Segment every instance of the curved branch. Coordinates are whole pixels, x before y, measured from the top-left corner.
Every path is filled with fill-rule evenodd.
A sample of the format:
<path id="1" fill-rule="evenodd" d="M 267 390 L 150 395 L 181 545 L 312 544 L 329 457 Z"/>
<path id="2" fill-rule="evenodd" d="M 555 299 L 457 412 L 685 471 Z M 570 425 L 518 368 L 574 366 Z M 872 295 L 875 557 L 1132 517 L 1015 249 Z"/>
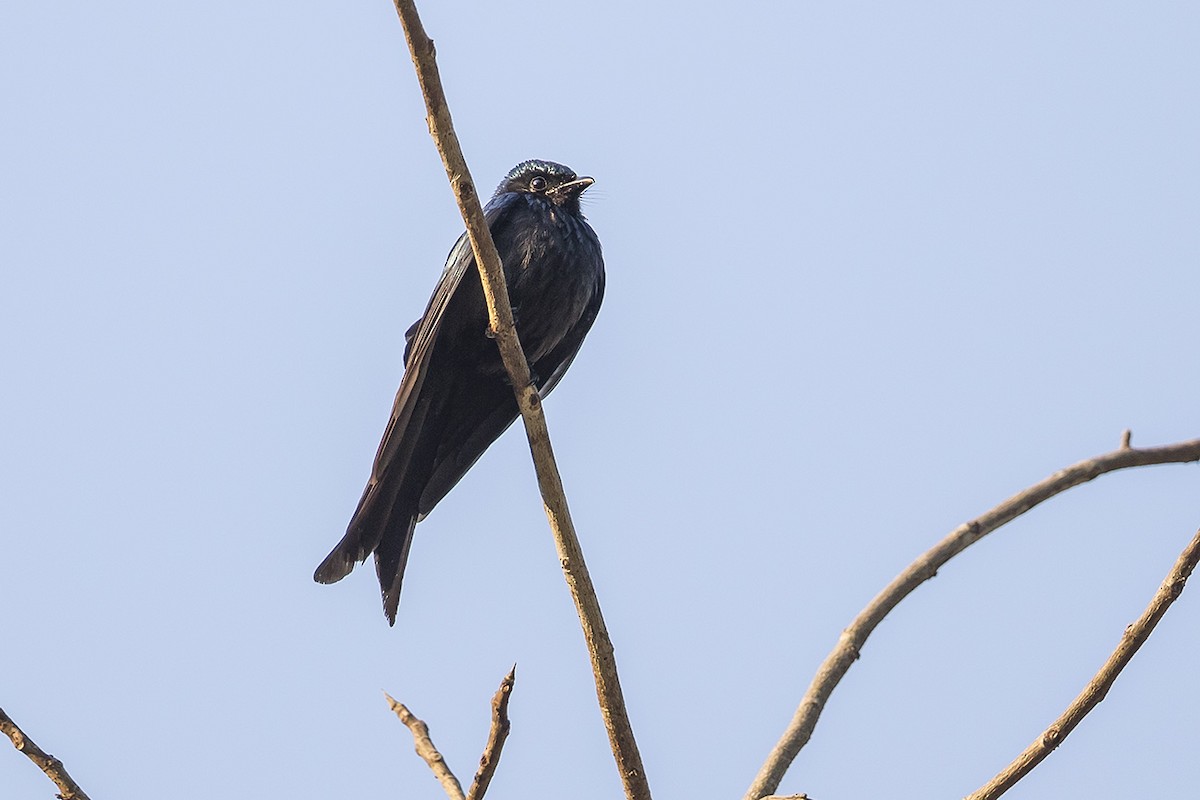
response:
<path id="1" fill-rule="evenodd" d="M 1008 499 L 976 519 L 959 526 L 935 546 L 920 556 L 875 597 L 842 633 L 836 646 L 819 668 L 785 732 L 768 757 L 745 796 L 745 800 L 756 800 L 774 792 L 793 760 L 809 739 L 832 692 L 857 658 L 865 641 L 887 614 L 918 586 L 936 575 L 938 569 L 955 556 L 991 532 L 1054 496 L 1108 472 L 1133 467 L 1169 463 L 1184 463 L 1200 460 L 1200 439 L 1154 448 L 1131 448 L 1127 431 L 1118 450 L 1067 467 Z"/>
<path id="2" fill-rule="evenodd" d="M 531 382 L 530 371 L 515 330 L 502 265 L 488 229 L 476 191 L 455 133 L 437 67 L 434 45 L 423 28 L 413 0 L 394 0 L 407 40 L 427 108 L 427 122 L 462 213 L 480 275 L 489 312 L 490 325 L 508 373 L 525 426 L 546 514 L 550 523 L 563 572 L 577 610 L 589 652 L 600 709 L 628 800 L 650 800 L 650 792 L 623 698 L 611 642 L 572 521 L 551 445 L 538 391 Z"/>
<path id="3" fill-rule="evenodd" d="M 1120 673 L 1148 638 L 1169 607 L 1181 594 L 1189 577 L 1200 560 L 1200 529 L 1177 560 L 1174 566 L 1139 619 L 1125 630 L 1117 647 L 1094 677 L 1057 720 L 1009 765 L 984 786 L 964 800 L 992 800 L 999 797 L 1026 775 L 1060 745 L 1089 712 L 1102 701 Z"/>
<path id="4" fill-rule="evenodd" d="M 22 752 L 34 762 L 55 784 L 59 790 L 59 797 L 63 800 L 89 800 L 88 796 L 69 775 L 60 760 L 40 749 L 16 724 L 4 711 L 0 708 L 0 731 L 9 737 L 16 749 Z"/>

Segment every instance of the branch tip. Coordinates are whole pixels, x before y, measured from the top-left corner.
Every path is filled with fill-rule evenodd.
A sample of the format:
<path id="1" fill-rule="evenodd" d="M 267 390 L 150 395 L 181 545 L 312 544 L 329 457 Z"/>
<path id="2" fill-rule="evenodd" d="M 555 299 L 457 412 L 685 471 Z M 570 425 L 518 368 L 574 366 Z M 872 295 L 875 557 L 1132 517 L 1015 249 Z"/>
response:
<path id="1" fill-rule="evenodd" d="M 437 750 L 430 736 L 428 725 L 411 713 L 407 707 L 393 698 L 385 691 L 384 693 L 391 709 L 405 726 L 409 728 L 414 740 L 415 751 L 426 763 L 439 781 L 450 800 L 466 800 L 459 782 L 450 769 L 441 753 Z"/>
<path id="2" fill-rule="evenodd" d="M 479 766 L 467 796 L 467 800 L 482 800 L 497 768 L 503 746 L 511 727 L 507 712 L 508 705 L 515 679 L 515 664 L 502 681 L 492 699 L 492 721 L 488 741 L 480 758 Z"/>

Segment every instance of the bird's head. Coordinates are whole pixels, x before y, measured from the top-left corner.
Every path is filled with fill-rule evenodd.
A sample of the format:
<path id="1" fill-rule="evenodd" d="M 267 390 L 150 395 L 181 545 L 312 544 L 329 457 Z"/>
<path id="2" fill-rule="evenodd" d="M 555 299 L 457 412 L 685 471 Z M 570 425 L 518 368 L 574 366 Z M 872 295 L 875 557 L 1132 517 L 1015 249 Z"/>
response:
<path id="1" fill-rule="evenodd" d="M 563 165 L 554 162 L 539 160 L 530 160 L 520 163 L 510 171 L 496 191 L 497 196 L 511 192 L 523 193 L 547 198 L 556 205 L 571 213 L 579 213 L 580 194 L 595 182 L 591 177 L 578 177 L 574 171 Z"/>

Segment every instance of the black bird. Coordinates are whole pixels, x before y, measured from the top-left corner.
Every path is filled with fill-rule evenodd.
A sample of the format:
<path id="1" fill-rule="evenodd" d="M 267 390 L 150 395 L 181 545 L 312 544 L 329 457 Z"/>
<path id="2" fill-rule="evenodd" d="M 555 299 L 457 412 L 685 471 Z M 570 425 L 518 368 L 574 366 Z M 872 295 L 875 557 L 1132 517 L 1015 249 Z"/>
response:
<path id="1" fill-rule="evenodd" d="M 430 512 L 520 413 L 495 342 L 488 336 L 488 314 L 472 250 L 465 232 L 452 248 L 439 283 L 422 317 L 406 332 L 405 371 L 368 483 L 344 537 L 316 570 L 313 578 L 320 583 L 336 583 L 374 552 L 386 618 L 394 626 L 402 580 L 416 523 Z M 517 330 L 540 395 L 544 398 L 562 378 L 594 321 L 602 301 L 605 277 L 600 242 L 580 211 L 580 194 L 594 182 L 591 177 L 579 177 L 565 165 L 532 159 L 513 167 L 485 208 L 485 216 L 503 265 Z"/>

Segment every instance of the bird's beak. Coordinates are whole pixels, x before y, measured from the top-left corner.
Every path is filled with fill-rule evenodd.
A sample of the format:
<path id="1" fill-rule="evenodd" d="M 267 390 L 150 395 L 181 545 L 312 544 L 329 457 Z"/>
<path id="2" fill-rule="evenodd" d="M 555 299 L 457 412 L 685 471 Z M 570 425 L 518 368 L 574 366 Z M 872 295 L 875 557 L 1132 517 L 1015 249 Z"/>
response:
<path id="1" fill-rule="evenodd" d="M 566 197 L 577 197 L 595 182 L 593 178 L 589 177 L 580 177 L 573 181 L 561 185 L 547 192 L 557 199 L 559 196 Z"/>

